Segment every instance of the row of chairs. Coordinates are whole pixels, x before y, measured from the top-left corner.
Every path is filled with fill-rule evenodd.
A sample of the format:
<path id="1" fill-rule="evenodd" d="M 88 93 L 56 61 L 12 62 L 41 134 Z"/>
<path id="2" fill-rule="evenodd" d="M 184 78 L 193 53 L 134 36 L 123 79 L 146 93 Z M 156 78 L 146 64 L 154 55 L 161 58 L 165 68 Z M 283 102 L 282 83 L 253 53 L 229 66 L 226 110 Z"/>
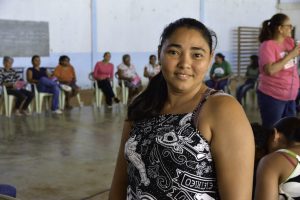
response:
<path id="1" fill-rule="evenodd" d="M 2 86 L 2 94 L 0 100 L 0 114 L 3 114 L 4 110 L 7 117 L 11 117 L 12 112 L 13 108 L 13 103 L 15 99 L 14 95 L 9 95 L 5 86 Z M 49 105 L 50 99 L 52 97 L 52 93 L 38 92 L 36 84 L 33 84 L 34 91 L 35 95 L 34 100 L 35 109 L 36 113 L 42 113 L 42 109 L 43 103 L 44 101 L 47 109 L 49 109 Z M 100 88 L 99 89 L 98 83 L 93 77 L 92 73 L 89 74 L 89 79 L 92 81 L 95 86 L 94 96 L 95 100 L 96 107 L 99 108 L 102 106 L 103 95 L 104 95 Z M 127 87 L 125 87 L 125 85 L 124 81 L 120 81 L 120 86 L 122 98 L 122 102 L 123 104 L 127 104 L 129 91 Z M 65 106 L 65 97 L 66 97 L 65 93 L 62 89 L 60 92 L 59 99 L 59 108 L 63 110 Z M 76 97 L 77 100 L 79 105 L 83 107 L 83 101 L 82 103 L 81 98 L 79 92 Z M 114 93 L 117 94 L 117 88 L 113 81 L 112 80 L 112 85 Z M 31 104 L 29 107 L 29 111 L 32 112 L 33 108 L 32 110 Z"/>
<path id="2" fill-rule="evenodd" d="M 5 86 L 2 86 L 2 93 L 0 101 L 0 114 L 3 114 L 3 107 L 5 111 L 5 115 L 8 117 L 11 117 L 11 115 L 13 108 L 13 103 L 15 99 L 14 95 L 9 95 Z M 39 92 L 35 83 L 33 86 L 35 95 L 34 100 L 35 104 L 35 109 L 36 113 L 42 113 L 42 108 L 44 100 L 45 100 L 46 104 L 46 109 L 49 109 L 49 105 L 50 99 L 53 95 L 51 93 Z M 62 89 L 60 92 L 59 99 L 59 108 L 63 110 L 65 106 L 65 93 Z M 77 100 L 80 106 L 84 105 L 81 101 L 80 94 L 77 94 Z M 32 108 L 30 104 L 28 110 L 32 113 Z"/>

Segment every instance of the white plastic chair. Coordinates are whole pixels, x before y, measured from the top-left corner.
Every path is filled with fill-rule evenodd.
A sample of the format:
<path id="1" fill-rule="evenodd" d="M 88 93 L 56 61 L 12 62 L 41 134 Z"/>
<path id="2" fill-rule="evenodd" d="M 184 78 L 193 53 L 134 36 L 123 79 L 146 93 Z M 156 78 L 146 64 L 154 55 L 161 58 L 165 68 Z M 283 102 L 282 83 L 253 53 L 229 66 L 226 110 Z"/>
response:
<path id="1" fill-rule="evenodd" d="M 100 108 L 102 103 L 103 94 L 100 88 L 99 88 L 97 80 L 94 79 L 93 73 L 92 71 L 89 75 L 89 79 L 94 83 L 95 87 L 95 103 L 97 108 Z M 116 94 L 116 88 L 113 80 L 112 82 L 111 82 L 114 93 Z"/>
<path id="2" fill-rule="evenodd" d="M 66 95 L 65 94 L 65 90 L 64 92 L 61 88 L 59 96 L 59 108 L 62 110 L 64 110 L 65 104 Z M 83 106 L 83 102 L 81 100 L 80 94 L 79 92 L 76 96 L 79 106 L 81 107 Z"/>
<path id="3" fill-rule="evenodd" d="M 33 84 L 34 87 L 35 101 L 36 112 L 39 113 L 41 113 L 42 110 L 43 100 L 45 96 L 47 102 L 46 104 L 46 108 L 48 111 L 49 107 L 48 106 L 49 102 L 49 98 L 53 96 L 54 95 L 50 93 L 40 92 L 38 90 L 36 84 Z"/>
<path id="4" fill-rule="evenodd" d="M 122 96 L 122 102 L 124 105 L 128 103 L 129 88 L 125 86 L 125 82 L 124 80 L 120 80 L 118 77 L 118 75 L 116 71 L 115 76 L 119 81 L 119 84 L 121 88 Z"/>
<path id="5" fill-rule="evenodd" d="M 2 110 L 4 105 L 5 110 L 5 114 L 7 117 L 11 117 L 12 110 L 13 104 L 15 97 L 15 96 L 7 94 L 7 91 L 6 86 L 3 85 L 2 88 L 1 105 L 2 103 L 1 108 L 0 110 L 2 114 L 3 113 Z"/>

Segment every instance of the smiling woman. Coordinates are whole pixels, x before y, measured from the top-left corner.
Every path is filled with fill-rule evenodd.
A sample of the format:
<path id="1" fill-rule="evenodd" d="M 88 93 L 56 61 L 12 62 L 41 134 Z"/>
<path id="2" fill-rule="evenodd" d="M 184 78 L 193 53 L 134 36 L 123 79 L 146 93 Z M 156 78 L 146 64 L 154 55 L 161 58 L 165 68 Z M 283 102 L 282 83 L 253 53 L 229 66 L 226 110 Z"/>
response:
<path id="1" fill-rule="evenodd" d="M 194 19 L 182 18 L 168 25 L 163 31 L 158 51 L 159 60 L 161 64 L 161 72 L 150 80 L 149 87 L 133 100 L 128 109 L 128 116 L 124 126 L 121 144 L 110 195 L 110 200 L 127 199 L 188 199 L 234 200 L 251 200 L 254 153 L 254 144 L 250 125 L 239 103 L 232 97 L 221 92 L 208 88 L 203 82 L 204 77 L 208 70 L 213 57 L 215 35 L 200 22 Z M 227 117 L 230 112 L 231 118 Z"/>

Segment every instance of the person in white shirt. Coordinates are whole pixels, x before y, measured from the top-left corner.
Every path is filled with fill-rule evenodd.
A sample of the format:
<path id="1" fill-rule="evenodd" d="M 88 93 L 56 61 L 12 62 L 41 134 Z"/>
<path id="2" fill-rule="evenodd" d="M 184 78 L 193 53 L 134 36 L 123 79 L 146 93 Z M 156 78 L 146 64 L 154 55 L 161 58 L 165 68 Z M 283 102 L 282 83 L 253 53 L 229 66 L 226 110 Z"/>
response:
<path id="1" fill-rule="evenodd" d="M 145 66 L 144 71 L 144 77 L 148 78 L 149 80 L 151 79 L 160 72 L 160 65 L 156 63 L 157 58 L 156 57 L 155 55 L 150 55 L 149 59 L 149 63 Z"/>
<path id="2" fill-rule="evenodd" d="M 122 80 L 126 81 L 125 82 L 125 86 L 129 88 L 129 90 L 128 101 L 130 102 L 132 98 L 133 97 L 139 93 L 142 89 L 142 84 L 140 76 L 137 73 L 134 65 L 130 63 L 131 59 L 129 54 L 124 54 L 122 60 L 123 62 L 119 65 L 117 67 L 117 73 L 119 81 Z"/>

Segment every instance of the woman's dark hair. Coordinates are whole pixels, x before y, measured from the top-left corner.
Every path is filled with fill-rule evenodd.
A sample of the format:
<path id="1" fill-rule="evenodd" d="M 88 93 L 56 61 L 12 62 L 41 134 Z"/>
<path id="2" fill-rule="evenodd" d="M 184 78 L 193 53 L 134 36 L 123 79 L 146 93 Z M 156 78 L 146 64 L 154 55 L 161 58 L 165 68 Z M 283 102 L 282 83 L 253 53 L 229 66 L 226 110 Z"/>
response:
<path id="1" fill-rule="evenodd" d="M 274 124 L 274 129 L 275 127 L 278 132 L 282 133 L 289 142 L 300 142 L 300 118 L 294 117 L 285 117 Z"/>
<path id="2" fill-rule="evenodd" d="M 70 61 L 70 59 L 67 55 L 64 55 L 60 56 L 59 60 L 59 64 L 62 64 L 63 61 L 66 60 Z"/>
<path id="3" fill-rule="evenodd" d="M 144 119 L 152 117 L 159 115 L 167 99 L 168 90 L 166 82 L 163 76 L 162 71 L 155 76 L 151 79 L 146 89 L 140 94 L 129 104 L 127 117 L 129 121 L 135 121 Z M 217 42 L 217 38 L 215 33 L 207 28 L 204 24 L 194 19 L 190 18 L 182 18 L 173 22 L 166 26 L 161 35 L 160 39 L 160 43 L 158 47 L 158 55 L 159 55 L 165 42 L 177 29 L 182 28 L 194 29 L 200 32 L 207 43 L 212 54 L 216 46 Z"/>
<path id="4" fill-rule="evenodd" d="M 40 58 L 40 56 L 38 55 L 33 55 L 31 59 L 31 63 L 33 64 L 33 62 L 36 58 Z"/>
<path id="5" fill-rule="evenodd" d="M 258 123 L 254 122 L 255 123 L 251 123 L 252 130 L 254 135 L 255 142 L 255 146 L 257 150 L 258 149 L 262 150 L 267 151 L 267 146 L 269 137 L 274 133 L 274 130 L 270 128 L 267 128 L 263 126 Z"/>
<path id="6" fill-rule="evenodd" d="M 109 54 L 110 54 L 110 52 L 106 52 L 103 54 L 103 58 L 104 57 Z"/>
<path id="7" fill-rule="evenodd" d="M 153 59 L 151 58 L 156 58 L 156 55 L 153 54 L 149 56 L 149 60 Z"/>
<path id="8" fill-rule="evenodd" d="M 284 21 L 288 19 L 289 17 L 286 15 L 282 13 L 278 13 L 278 14 L 273 15 L 271 19 L 267 20 L 265 20 L 262 24 L 262 26 L 261 31 L 259 36 L 259 40 L 261 43 L 267 40 L 273 39 L 275 34 L 277 31 L 279 26 L 283 25 Z"/>
<path id="9" fill-rule="evenodd" d="M 223 60 L 221 61 L 225 61 L 225 56 L 221 53 L 218 53 L 215 55 Z"/>
<path id="10" fill-rule="evenodd" d="M 124 63 L 126 59 L 130 57 L 130 55 L 128 54 L 124 54 L 122 58 L 123 63 Z"/>
<path id="11" fill-rule="evenodd" d="M 258 60 L 259 60 L 257 55 L 251 55 L 250 58 L 251 62 L 250 63 L 250 67 L 254 69 L 257 69 L 259 67 L 259 63 Z"/>

